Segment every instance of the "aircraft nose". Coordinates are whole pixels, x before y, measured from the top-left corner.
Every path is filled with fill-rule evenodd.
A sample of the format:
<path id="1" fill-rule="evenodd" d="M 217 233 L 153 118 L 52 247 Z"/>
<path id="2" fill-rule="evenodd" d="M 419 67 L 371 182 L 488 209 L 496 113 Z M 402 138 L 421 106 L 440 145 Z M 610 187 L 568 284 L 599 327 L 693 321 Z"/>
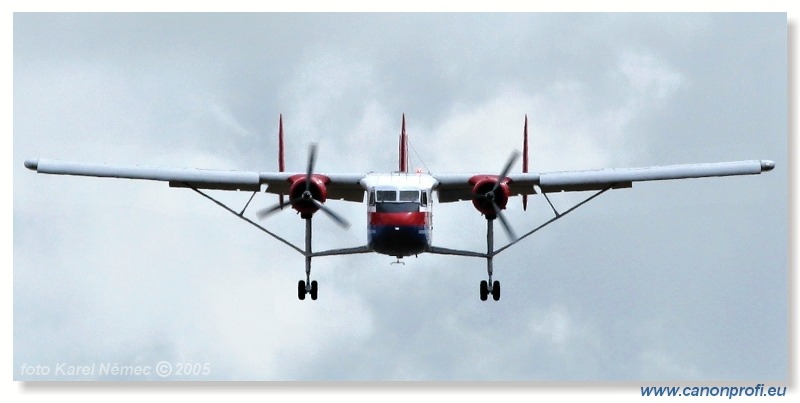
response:
<path id="1" fill-rule="evenodd" d="M 761 163 L 761 168 L 762 172 L 770 171 L 774 169 L 775 165 L 774 161 L 768 160 L 762 160 Z"/>
<path id="2" fill-rule="evenodd" d="M 24 162 L 24 166 L 29 169 L 32 170 L 37 170 L 38 168 L 38 160 L 33 160 L 29 159 Z"/>

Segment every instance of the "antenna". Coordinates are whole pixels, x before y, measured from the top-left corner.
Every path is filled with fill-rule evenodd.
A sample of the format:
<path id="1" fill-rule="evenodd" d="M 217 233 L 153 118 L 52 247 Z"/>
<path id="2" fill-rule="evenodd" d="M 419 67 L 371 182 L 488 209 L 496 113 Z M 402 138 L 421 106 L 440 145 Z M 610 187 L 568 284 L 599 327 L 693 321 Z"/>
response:
<path id="1" fill-rule="evenodd" d="M 408 157 L 407 153 L 408 147 L 408 140 L 406 132 L 405 120 L 405 116 L 403 113 L 402 118 L 402 126 L 400 138 L 399 149 L 399 173 L 408 173 L 407 165 L 408 167 Z"/>

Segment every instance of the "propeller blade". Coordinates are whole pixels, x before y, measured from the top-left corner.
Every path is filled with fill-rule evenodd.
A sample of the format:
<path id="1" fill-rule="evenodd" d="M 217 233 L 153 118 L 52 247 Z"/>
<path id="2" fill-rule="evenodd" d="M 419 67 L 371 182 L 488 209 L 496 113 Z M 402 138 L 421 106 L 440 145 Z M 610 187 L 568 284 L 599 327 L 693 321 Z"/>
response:
<path id="1" fill-rule="evenodd" d="M 284 207 L 291 206 L 292 203 L 298 200 L 291 200 L 285 203 L 281 202 L 274 206 L 266 208 L 259 210 L 256 214 L 258 218 L 262 220 L 279 210 L 282 210 Z"/>
<path id="2" fill-rule="evenodd" d="M 507 175 L 516 161 L 519 157 L 520 153 L 518 151 L 514 151 L 511 155 L 497 181 L 491 192 L 495 192 L 499 187 L 504 178 L 506 178 Z"/>
<path id="3" fill-rule="evenodd" d="M 305 184 L 306 184 L 306 191 L 310 191 L 311 180 L 315 164 L 316 156 L 317 145 L 313 142 L 309 147 L 309 154 L 307 172 Z"/>
<path id="4" fill-rule="evenodd" d="M 499 207 L 496 203 L 492 202 L 497 218 L 500 220 L 501 224 L 509 237 L 512 241 L 516 241 L 518 239 L 515 233 L 506 219 L 502 213 Z"/>
<path id="5" fill-rule="evenodd" d="M 309 148 L 308 162 L 305 180 L 305 193 L 299 197 L 290 200 L 286 203 L 281 202 L 274 206 L 260 210 L 256 213 L 259 219 L 263 219 L 286 206 L 291 206 L 299 202 L 308 203 L 309 199 L 320 210 L 329 216 L 339 225 L 345 228 L 349 228 L 350 224 L 343 218 L 319 201 L 312 197 L 310 191 L 316 159 L 317 145 L 312 143 Z"/>
<path id="6" fill-rule="evenodd" d="M 330 217 L 338 224 L 344 228 L 349 228 L 350 224 L 343 218 L 334 212 L 329 208 L 322 203 L 316 200 L 317 199 L 312 199 L 317 207 L 326 214 Z"/>

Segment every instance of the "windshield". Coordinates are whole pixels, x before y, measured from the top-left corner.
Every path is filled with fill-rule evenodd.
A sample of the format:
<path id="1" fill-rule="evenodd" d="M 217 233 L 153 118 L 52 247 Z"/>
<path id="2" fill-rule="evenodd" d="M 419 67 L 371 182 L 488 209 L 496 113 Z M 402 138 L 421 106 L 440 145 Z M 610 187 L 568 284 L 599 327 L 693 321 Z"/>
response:
<path id="1" fill-rule="evenodd" d="M 376 202 L 419 202 L 419 190 L 400 190 L 399 192 L 394 190 L 376 190 Z"/>
<path id="2" fill-rule="evenodd" d="M 413 202 L 394 202 L 390 203 L 376 203 L 376 212 L 381 213 L 390 213 L 413 212 L 419 212 L 420 208 L 419 203 Z"/>
<path id="3" fill-rule="evenodd" d="M 376 190 L 370 194 L 370 205 L 377 203 L 418 203 L 424 206 L 427 205 L 427 194 L 423 191 L 422 193 L 418 190 Z"/>

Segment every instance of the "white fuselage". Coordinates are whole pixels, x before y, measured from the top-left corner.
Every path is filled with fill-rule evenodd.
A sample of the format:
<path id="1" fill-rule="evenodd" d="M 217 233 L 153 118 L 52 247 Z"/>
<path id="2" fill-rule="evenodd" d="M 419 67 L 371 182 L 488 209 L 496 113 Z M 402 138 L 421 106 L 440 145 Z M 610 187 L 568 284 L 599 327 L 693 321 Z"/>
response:
<path id="1" fill-rule="evenodd" d="M 431 175 L 419 173 L 393 173 L 389 174 L 368 174 L 360 183 L 367 189 L 368 199 L 368 246 L 377 253 L 400 257 L 419 254 L 429 249 L 432 241 L 431 229 L 432 225 L 432 190 L 437 182 Z"/>

